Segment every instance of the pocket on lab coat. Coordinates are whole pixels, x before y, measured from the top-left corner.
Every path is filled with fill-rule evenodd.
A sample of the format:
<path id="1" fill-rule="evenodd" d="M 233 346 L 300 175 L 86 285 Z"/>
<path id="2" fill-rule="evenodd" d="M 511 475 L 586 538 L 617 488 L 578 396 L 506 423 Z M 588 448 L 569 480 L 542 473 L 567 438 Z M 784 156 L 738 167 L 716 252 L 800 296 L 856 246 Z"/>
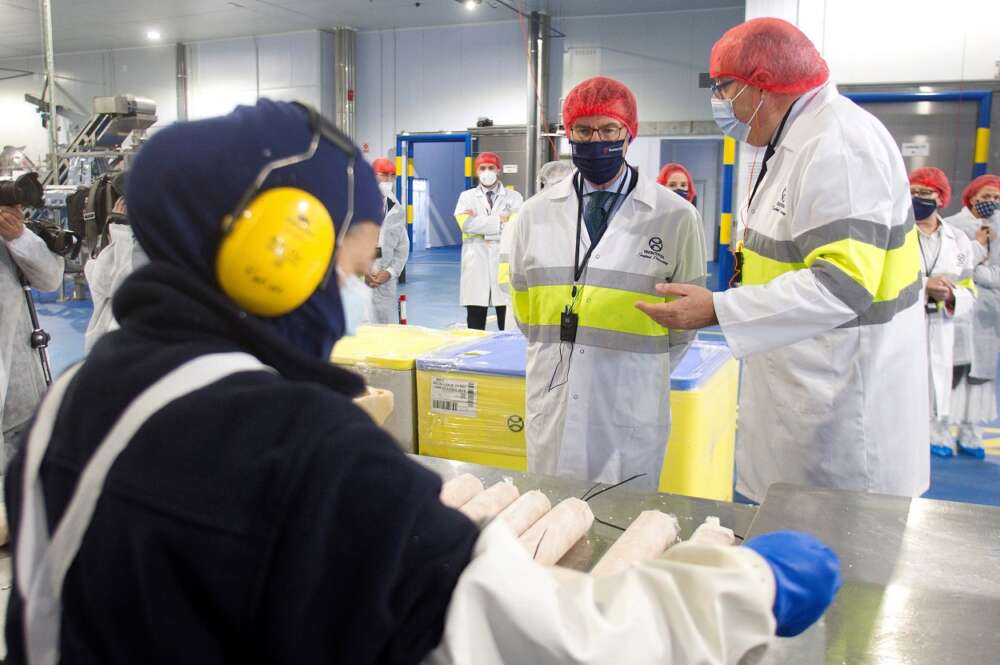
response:
<path id="1" fill-rule="evenodd" d="M 835 387 L 843 380 L 835 366 L 833 349 L 828 335 L 823 335 L 767 353 L 767 372 L 771 395 L 776 409 L 803 416 L 828 417 L 834 407 Z"/>
<path id="2" fill-rule="evenodd" d="M 609 389 L 614 391 L 614 405 L 612 421 L 615 425 L 626 427 L 659 427 L 666 426 L 669 418 L 669 383 L 670 363 L 668 354 L 652 354 L 622 353 L 622 357 L 615 364 L 617 376 L 613 382 L 595 385 L 594 390 Z"/>

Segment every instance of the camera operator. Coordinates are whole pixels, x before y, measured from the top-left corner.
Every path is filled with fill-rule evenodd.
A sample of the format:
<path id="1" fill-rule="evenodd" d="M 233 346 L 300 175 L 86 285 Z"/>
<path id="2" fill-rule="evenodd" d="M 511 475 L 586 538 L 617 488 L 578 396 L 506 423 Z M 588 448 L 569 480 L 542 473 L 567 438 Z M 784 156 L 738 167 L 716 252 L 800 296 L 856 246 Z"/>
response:
<path id="1" fill-rule="evenodd" d="M 2 452 L 0 474 L 4 471 L 9 460 L 13 455 L 17 435 L 27 424 L 46 389 L 46 385 L 37 350 L 32 348 L 31 339 L 33 328 L 20 275 L 35 289 L 50 291 L 57 289 L 63 280 L 64 259 L 50 250 L 44 240 L 26 228 L 23 211 L 20 206 L 0 206 L 0 416 L 0 448 Z"/>

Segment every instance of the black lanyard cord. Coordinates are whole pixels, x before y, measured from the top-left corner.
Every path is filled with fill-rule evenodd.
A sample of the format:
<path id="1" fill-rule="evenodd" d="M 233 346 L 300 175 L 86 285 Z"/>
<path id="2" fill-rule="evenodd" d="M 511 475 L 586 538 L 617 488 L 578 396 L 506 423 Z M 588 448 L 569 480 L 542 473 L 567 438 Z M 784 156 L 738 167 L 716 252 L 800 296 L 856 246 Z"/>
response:
<path id="1" fill-rule="evenodd" d="M 592 241 L 581 263 L 580 258 L 580 245 L 582 237 L 583 205 L 583 175 L 578 173 L 574 180 L 574 187 L 578 201 L 578 214 L 576 232 L 576 240 L 574 260 L 574 282 L 571 297 L 575 298 L 579 281 L 599 240 Z M 627 181 L 629 186 L 626 196 L 632 192 L 637 184 L 637 172 L 629 165 L 617 189 L 609 207 L 603 210 L 603 224 L 606 224 L 611 212 L 618 203 L 618 199 L 621 195 Z"/>
<path id="2" fill-rule="evenodd" d="M 781 136 L 794 104 L 786 111 L 786 112 L 779 125 L 776 133 L 774 139 L 767 144 L 763 160 L 762 167 L 748 201 L 748 205 L 751 204 L 754 197 L 767 171 L 767 165 L 770 158 L 775 154 L 777 145 L 780 140 Z"/>

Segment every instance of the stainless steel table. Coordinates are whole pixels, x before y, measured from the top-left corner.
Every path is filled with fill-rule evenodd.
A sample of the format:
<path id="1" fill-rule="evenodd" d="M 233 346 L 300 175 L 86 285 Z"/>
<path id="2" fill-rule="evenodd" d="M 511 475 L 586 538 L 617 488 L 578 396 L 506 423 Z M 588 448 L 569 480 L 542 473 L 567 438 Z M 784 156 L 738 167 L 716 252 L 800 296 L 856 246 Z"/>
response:
<path id="1" fill-rule="evenodd" d="M 994 665 L 1000 662 L 1000 509 L 988 506 L 837 491 L 804 490 L 788 485 L 772 485 L 751 527 L 750 536 L 787 528 L 812 533 L 833 547 L 841 557 L 844 586 L 825 619 L 795 639 L 779 639 L 763 661 L 770 665 L 806 665 L 817 663 L 842 665 Z"/>
<path id="2" fill-rule="evenodd" d="M 611 524 L 626 527 L 644 510 L 658 510 L 676 515 L 680 525 L 682 538 L 688 538 L 707 516 L 718 516 L 723 525 L 730 527 L 740 536 L 747 532 L 756 512 L 755 507 L 667 494 L 645 494 L 631 492 L 626 485 L 601 494 L 588 502 L 596 517 Z M 469 473 L 481 479 L 486 486 L 510 477 L 521 492 L 536 489 L 543 491 L 554 504 L 568 497 L 582 497 L 595 483 L 498 469 L 479 465 L 414 455 L 414 459 L 448 479 L 463 473 Z M 587 538 L 579 542 L 560 562 L 562 566 L 584 571 L 590 570 L 622 532 L 595 522 Z"/>

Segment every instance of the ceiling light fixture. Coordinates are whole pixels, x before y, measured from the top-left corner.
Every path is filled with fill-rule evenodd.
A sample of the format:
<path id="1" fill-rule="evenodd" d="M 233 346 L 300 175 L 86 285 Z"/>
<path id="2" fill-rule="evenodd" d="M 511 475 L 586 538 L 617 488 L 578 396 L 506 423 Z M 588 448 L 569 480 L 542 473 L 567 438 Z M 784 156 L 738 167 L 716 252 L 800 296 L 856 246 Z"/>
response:
<path id="1" fill-rule="evenodd" d="M 466 0 L 465 5 L 465 6 L 469 11 L 473 11 L 477 8 L 478 4 L 475 0 Z"/>
<path id="2" fill-rule="evenodd" d="M 149 30 L 146 34 L 147 39 L 151 41 L 159 41 L 161 38 L 161 33 L 156 30 Z"/>

